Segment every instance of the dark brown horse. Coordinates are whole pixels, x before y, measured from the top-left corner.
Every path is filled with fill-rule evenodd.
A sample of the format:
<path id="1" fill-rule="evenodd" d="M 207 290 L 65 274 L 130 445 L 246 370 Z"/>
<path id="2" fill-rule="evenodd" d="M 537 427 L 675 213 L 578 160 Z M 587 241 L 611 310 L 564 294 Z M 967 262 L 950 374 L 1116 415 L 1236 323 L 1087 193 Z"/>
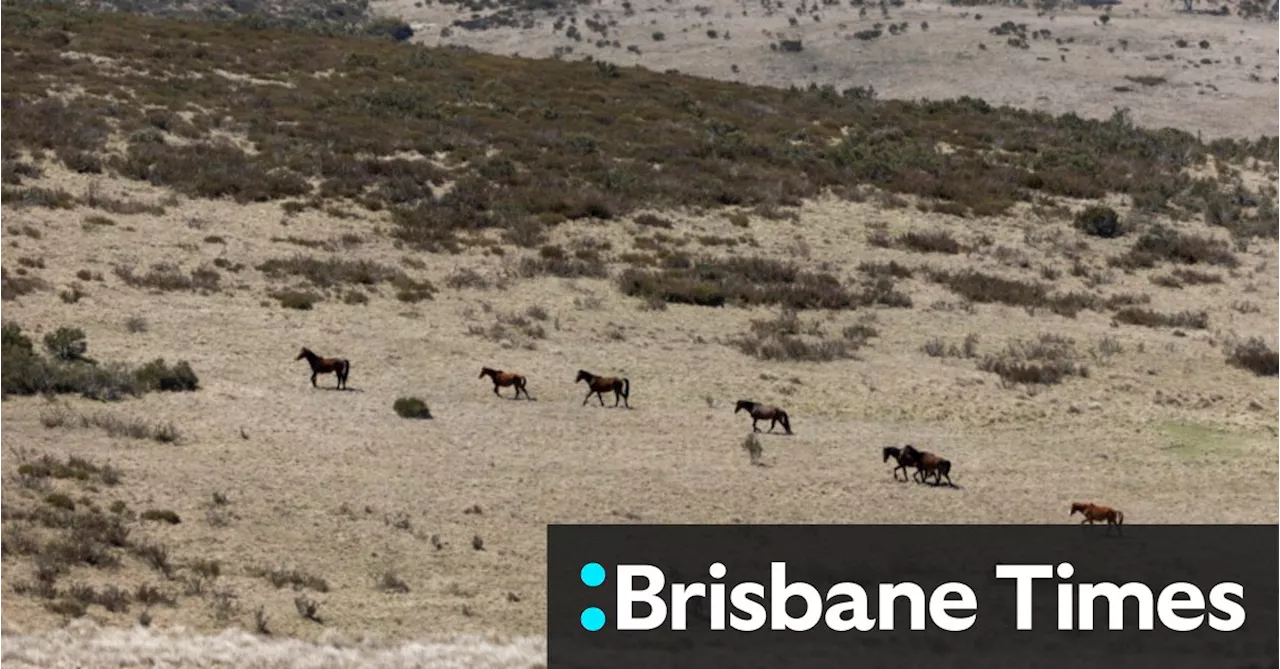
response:
<path id="1" fill-rule="evenodd" d="M 896 465 L 892 472 L 894 479 L 897 480 L 897 470 L 903 470 L 903 477 L 902 481 L 905 482 L 910 478 L 907 468 L 916 465 L 912 455 L 897 447 L 891 446 L 883 448 L 883 461 L 886 462 L 891 457 L 895 459 Z M 912 448 L 908 444 L 908 448 Z"/>
<path id="2" fill-rule="evenodd" d="M 917 470 L 913 477 L 920 483 L 925 483 L 931 474 L 934 478 L 935 485 L 941 485 L 941 479 L 945 477 L 949 486 L 955 487 L 949 476 L 951 462 L 930 452 L 918 450 L 908 444 L 903 450 L 903 455 L 912 459 L 912 463 Z"/>
<path id="3" fill-rule="evenodd" d="M 1105 506 L 1092 503 L 1075 502 L 1071 506 L 1070 516 L 1074 516 L 1078 511 L 1083 517 L 1081 525 L 1087 524 L 1092 525 L 1097 522 L 1105 521 L 1107 525 L 1107 532 L 1110 533 L 1112 526 L 1122 533 L 1121 527 L 1124 519 L 1124 514 L 1120 510 Z"/>
<path id="4" fill-rule="evenodd" d="M 350 365 L 349 360 L 338 358 L 326 358 L 317 355 L 304 346 L 294 360 L 307 359 L 312 371 L 311 380 L 313 387 L 317 387 L 316 379 L 319 374 L 335 373 L 337 380 L 337 389 L 345 389 L 349 373 Z"/>
<path id="5" fill-rule="evenodd" d="M 756 423 L 761 420 L 771 420 L 769 431 L 771 433 L 777 424 L 781 423 L 787 435 L 792 434 L 790 423 L 786 412 L 777 407 L 748 400 L 739 400 L 736 404 L 734 414 L 746 410 L 752 418 L 753 432 L 761 432 Z"/>
<path id="6" fill-rule="evenodd" d="M 601 406 L 604 406 L 602 393 L 612 391 L 615 396 L 615 408 L 621 401 L 629 410 L 629 379 L 621 377 L 598 376 L 584 370 L 579 370 L 574 384 L 584 381 L 588 384 L 589 391 L 584 399 L 583 406 L 585 406 L 593 393 L 597 396 Z"/>
<path id="7" fill-rule="evenodd" d="M 494 394 L 501 397 L 499 390 L 500 387 L 514 386 L 515 392 L 513 399 L 519 399 L 521 393 L 523 393 L 527 399 L 533 399 L 529 394 L 526 387 L 527 380 L 523 375 L 516 373 L 485 367 L 481 370 L 479 378 L 490 377 L 494 384 Z"/>

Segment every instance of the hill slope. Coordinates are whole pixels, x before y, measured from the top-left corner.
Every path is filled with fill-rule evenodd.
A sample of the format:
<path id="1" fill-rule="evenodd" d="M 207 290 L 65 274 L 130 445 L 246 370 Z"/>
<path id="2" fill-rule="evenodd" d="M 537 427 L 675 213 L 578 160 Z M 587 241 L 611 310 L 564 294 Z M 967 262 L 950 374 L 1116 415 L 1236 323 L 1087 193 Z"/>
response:
<path id="1" fill-rule="evenodd" d="M 373 11 L 407 21 L 417 29 L 412 41 L 428 45 L 459 45 L 490 52 L 534 58 L 595 59 L 745 83 L 776 86 L 871 86 L 883 97 L 901 99 L 979 97 L 991 103 L 1105 120 L 1117 108 L 1129 109 L 1136 123 L 1151 127 L 1174 127 L 1211 138 L 1272 135 L 1277 115 L 1277 32 L 1260 2 L 1215 2 L 1186 14 L 1182 3 L 1134 2 L 1098 8 L 1051 0 L 1029 3 L 953 2 L 773 2 L 642 0 L 618 3 L 437 2 L 432 0 L 374 0 Z"/>
<path id="2" fill-rule="evenodd" d="M 1276 272 L 1275 140 L 1202 142 L 1187 133 L 1138 129 L 1122 114 L 1103 122 L 991 107 L 977 100 L 917 104 L 869 99 L 864 89 L 783 91 L 587 63 L 547 62 L 220 24 L 6 6 L 3 17 L 4 89 L 4 612 L 7 657 L 14 633 L 54 630 L 70 618 L 211 635 L 231 626 L 313 641 L 337 634 L 395 640 L 495 633 L 523 666 L 543 629 L 545 524 L 553 522 L 1061 522 L 1073 500 L 1096 499 L 1123 508 L 1131 522 L 1276 522 Z M 950 457 L 957 490 L 893 482 L 879 447 L 911 442 Z M 779 403 L 791 413 L 795 436 L 762 435 L 758 466 L 744 450 L 750 422 L 731 408 L 740 398 Z M 630 378 L 632 410 L 585 405 L 577 369 Z M 312 387 L 299 347 L 351 360 L 350 393 Z M 534 403 L 495 398 L 481 365 L 527 374 Z M 422 398 L 435 418 L 411 421 L 392 411 L 398 397 Z M 59 641 L 21 639 L 30 654 Z M 137 649 L 147 635 L 112 642 Z"/>

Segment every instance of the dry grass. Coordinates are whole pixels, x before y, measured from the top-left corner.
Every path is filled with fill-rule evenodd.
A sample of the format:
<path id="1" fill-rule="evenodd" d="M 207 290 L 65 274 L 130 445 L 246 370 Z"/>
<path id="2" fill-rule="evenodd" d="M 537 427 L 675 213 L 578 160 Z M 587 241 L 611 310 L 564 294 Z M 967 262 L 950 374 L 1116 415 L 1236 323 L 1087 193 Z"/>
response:
<path id="1" fill-rule="evenodd" d="M 1191 182 L 1184 169 L 1207 161 L 1277 160 L 1274 141 L 1202 143 L 1189 133 L 1141 130 L 1121 112 L 1106 121 L 1045 118 L 972 100 L 926 103 L 876 102 L 857 89 L 818 87 L 788 92 L 584 63 L 513 60 L 348 38 L 319 39 L 309 34 L 117 15 L 94 18 L 51 8 L 6 8 L 5 52 L 15 65 L 8 95 L 13 102 L 4 131 L 9 154 L 51 148 L 69 168 L 72 155 L 99 154 L 114 140 L 124 147 L 103 160 L 103 169 L 200 198 L 230 197 L 239 202 L 285 201 L 320 208 L 342 199 L 392 214 L 399 238 L 421 249 L 457 251 L 486 229 L 500 229 L 514 238 L 537 239 L 549 226 L 564 220 L 611 221 L 643 208 L 739 205 L 776 210 L 829 191 L 850 198 L 859 183 L 936 203 L 932 210 L 958 215 L 995 215 L 1036 196 L 1099 197 L 1117 185 L 1151 211 L 1185 214 L 1208 211 L 1239 234 L 1275 236 L 1275 224 L 1260 207 L 1229 204 L 1226 192 L 1265 201 L 1263 194 L 1228 178 Z M 11 203 L 70 207 L 67 197 L 31 188 L 12 192 Z M 59 41 L 75 32 L 77 52 L 95 57 L 61 70 L 51 55 Z M 907 235 L 901 242 L 930 251 L 956 252 L 957 246 L 938 233 Z M 128 91 L 149 108 L 122 105 L 109 125 L 94 110 Z M 507 73 L 501 85 L 468 87 L 461 97 L 450 81 L 482 80 L 496 70 Z M 83 95 L 51 97 L 42 79 L 51 76 Z M 185 72 L 194 82 L 180 87 L 165 85 L 169 70 Z M 133 35 L 148 33 L 152 50 L 133 49 Z M 252 153 L 227 138 L 228 128 L 253 144 Z M 69 124 L 83 129 L 71 137 L 56 130 Z M 274 109 L 271 123 L 259 122 L 262 108 Z M 173 111 L 191 107 L 203 110 L 186 116 Z M 548 122 L 557 132 L 539 131 Z"/>
<path id="2" fill-rule="evenodd" d="M 1274 229 L 1267 226 L 1274 142 L 1201 143 L 1192 134 L 1134 129 L 1125 115 L 1094 122 L 989 107 L 975 100 L 923 104 L 873 101 L 863 90 L 774 91 L 584 62 L 547 63 L 266 30 L 5 7 L 5 188 L 38 190 L 5 199 L 4 274 L 6 327 L 3 485 L 5 662 L 42 666 L 95 653 L 104 662 L 156 653 L 155 638 L 180 625 L 186 637 L 162 641 L 173 664 L 196 664 L 225 646 L 243 666 L 293 665 L 318 652 L 308 642 L 367 635 L 397 642 L 457 634 L 497 635 L 511 642 L 325 646 L 333 663 L 529 666 L 545 660 L 532 636 L 544 633 L 546 522 L 885 522 L 875 509 L 911 508 L 911 523 L 1065 523 L 1065 502 L 1086 495 L 1124 508 L 1132 522 L 1276 522 L 1276 286 Z M 894 484 L 872 443 L 936 443 L 966 474 L 959 491 Z M 577 368 L 630 378 L 632 411 L 583 407 Z M 798 434 L 748 436 L 732 401 L 746 396 L 785 405 Z M 352 360 L 352 392 L 310 388 L 301 344 Z M 479 364 L 521 370 L 539 402 L 502 402 L 476 373 Z M 1108 213 L 1082 230 L 1074 217 L 1092 206 L 1112 209 L 1124 234 L 1107 236 Z M 182 429 L 176 448 L 141 439 L 171 421 Z M 870 50 L 915 39 L 911 30 L 850 43 Z M 685 33 L 667 27 L 661 43 L 643 33 L 645 51 L 679 47 Z M 412 394 L 430 400 L 433 420 L 401 420 L 418 412 Z M 775 55 L 800 60 L 822 49 L 807 36 L 801 52 Z M 75 279 L 85 287 L 83 300 L 59 299 Z M 90 617 L 109 629 L 77 633 Z M 949 19 L 929 16 L 940 38 Z"/>

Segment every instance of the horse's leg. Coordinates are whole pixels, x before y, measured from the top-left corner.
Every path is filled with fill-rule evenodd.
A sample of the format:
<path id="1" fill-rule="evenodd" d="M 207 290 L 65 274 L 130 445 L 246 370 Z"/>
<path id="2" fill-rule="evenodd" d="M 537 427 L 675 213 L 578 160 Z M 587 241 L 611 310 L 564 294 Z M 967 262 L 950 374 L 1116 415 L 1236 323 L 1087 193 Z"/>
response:
<path id="1" fill-rule="evenodd" d="M 594 391 L 589 390 L 584 399 L 582 406 L 586 406 L 588 402 L 590 397 L 593 393 Z"/>
<path id="2" fill-rule="evenodd" d="M 754 416 L 753 419 L 753 432 L 757 433 L 761 431 L 758 427 L 757 422 L 758 418 L 757 420 Z"/>
<path id="3" fill-rule="evenodd" d="M 600 406 L 604 408 L 605 404 L 603 400 L 603 396 L 601 391 L 597 391 L 596 394 L 598 398 Z"/>
<path id="4" fill-rule="evenodd" d="M 776 417 L 771 419 L 770 427 L 768 431 L 770 433 L 772 433 L 776 426 L 777 422 L 777 418 Z"/>
<path id="5" fill-rule="evenodd" d="M 495 382 L 494 386 L 493 391 L 495 395 L 501 397 L 501 395 L 499 391 L 499 385 Z"/>
<path id="6" fill-rule="evenodd" d="M 312 375 L 311 376 L 311 383 L 314 387 L 318 387 L 317 384 L 317 372 L 313 371 Z"/>

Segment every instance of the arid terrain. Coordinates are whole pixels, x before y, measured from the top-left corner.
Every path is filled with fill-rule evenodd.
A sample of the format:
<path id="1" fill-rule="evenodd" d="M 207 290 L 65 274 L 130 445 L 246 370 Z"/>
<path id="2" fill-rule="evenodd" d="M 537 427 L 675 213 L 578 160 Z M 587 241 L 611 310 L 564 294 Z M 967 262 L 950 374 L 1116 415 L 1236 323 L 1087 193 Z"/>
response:
<path id="1" fill-rule="evenodd" d="M 1181 128 L 1208 138 L 1269 136 L 1275 132 L 1277 115 L 1277 52 L 1280 42 L 1273 22 L 1207 14 L 1236 4 L 1197 5 L 1202 15 L 1186 15 L 1181 2 L 1135 1 L 1093 8 L 1073 2 L 1043 2 L 1043 8 L 912 0 L 905 3 L 839 2 L 712 0 L 701 2 L 655 0 L 583 3 L 570 10 L 531 12 L 495 12 L 437 0 L 373 0 L 374 11 L 402 18 L 416 29 L 412 41 L 428 45 L 454 45 L 527 58 L 590 58 L 661 71 L 672 69 L 695 75 L 764 86 L 872 86 L 883 98 L 935 100 L 968 96 L 1001 105 L 1105 119 L 1117 108 L 1130 108 L 1135 122 L 1145 126 Z M 783 40 L 799 44 L 799 52 L 779 48 Z"/>
<path id="2" fill-rule="evenodd" d="M 1123 509 L 1127 523 L 1276 523 L 1278 404 L 1275 23 L 1121 6 L 1100 26 L 1097 11 L 919 4 L 889 10 L 908 34 L 845 40 L 880 19 L 880 9 L 827 8 L 787 29 L 788 6 L 767 18 L 759 7 L 604 8 L 623 47 L 602 63 L 553 62 L 555 11 L 526 28 L 437 34 L 454 13 L 386 2 L 374 8 L 419 26 L 413 41 L 456 43 L 523 58 L 223 24 L 6 6 L 3 243 L 3 660 L 16 666 L 536 666 L 545 661 L 545 532 L 548 523 L 1065 523 L 1071 501 L 1097 501 Z M 949 457 L 956 488 L 894 481 L 880 448 L 909 443 Z M 584 400 L 578 369 L 630 379 L 630 410 Z M 753 436 L 736 399 L 775 403 L 789 412 L 794 433 Z M 351 361 L 348 391 L 321 374 L 314 389 L 300 347 Z M 495 397 L 482 366 L 522 372 L 535 402 Z M 1006 19 L 1054 31 L 1021 50 L 986 32 Z M 802 30 L 803 52 L 772 52 L 762 31 Z M 1041 111 L 996 110 L 976 102 L 917 104 L 962 95 Z M 410 397 L 429 406 L 430 419 L 413 418 Z M 788 83 L 819 88 L 789 93 L 763 87 Z"/>

